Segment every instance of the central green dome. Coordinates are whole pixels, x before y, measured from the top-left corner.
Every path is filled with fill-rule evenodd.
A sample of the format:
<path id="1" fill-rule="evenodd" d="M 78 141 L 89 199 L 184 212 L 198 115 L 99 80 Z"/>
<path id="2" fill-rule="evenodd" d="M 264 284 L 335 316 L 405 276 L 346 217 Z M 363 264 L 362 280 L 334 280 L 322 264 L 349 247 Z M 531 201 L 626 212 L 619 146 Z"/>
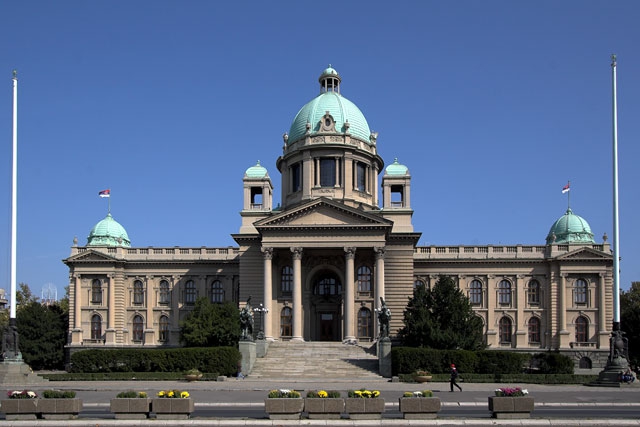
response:
<path id="1" fill-rule="evenodd" d="M 114 220 L 110 213 L 106 217 L 95 225 L 88 236 L 87 246 L 119 246 L 130 247 L 131 245 L 128 235 L 124 227 Z"/>
<path id="2" fill-rule="evenodd" d="M 569 207 L 565 214 L 556 221 L 552 226 L 546 239 L 547 244 L 593 243 L 594 243 L 593 234 L 587 221 L 581 217 L 573 213 Z"/>
<path id="3" fill-rule="evenodd" d="M 349 132 L 351 136 L 370 144 L 371 131 L 365 117 L 356 105 L 341 95 L 339 90 L 341 79 L 337 71 L 330 66 L 321 73 L 319 80 L 321 87 L 321 93 L 301 108 L 295 117 L 289 131 L 287 143 L 291 144 L 303 138 L 307 131 L 307 123 L 311 135 L 319 132 L 321 120 L 327 112 L 332 116 L 335 122 L 335 131 L 339 133 Z"/>

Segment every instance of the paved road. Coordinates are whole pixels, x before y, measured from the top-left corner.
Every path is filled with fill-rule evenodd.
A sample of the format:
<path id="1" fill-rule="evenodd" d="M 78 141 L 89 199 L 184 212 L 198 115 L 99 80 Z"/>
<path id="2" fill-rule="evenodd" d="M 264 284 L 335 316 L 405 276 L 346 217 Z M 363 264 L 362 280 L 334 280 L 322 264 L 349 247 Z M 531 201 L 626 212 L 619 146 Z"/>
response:
<path id="1" fill-rule="evenodd" d="M 253 380 L 249 377 L 243 380 L 232 378 L 222 381 L 188 383 L 184 381 L 139 381 L 53 382 L 30 388 L 39 392 L 50 388 L 75 390 L 84 403 L 84 409 L 79 420 L 63 423 L 50 421 L 12 422 L 3 421 L 2 425 L 20 426 L 41 425 L 45 426 L 106 425 L 131 426 L 154 425 L 292 425 L 286 422 L 268 420 L 263 408 L 263 400 L 270 389 L 283 388 L 300 390 L 321 389 L 340 390 L 345 397 L 348 389 L 365 387 L 379 390 L 386 401 L 386 410 L 381 421 L 356 422 L 352 420 L 342 420 L 333 422 L 305 420 L 291 424 L 320 425 L 406 425 L 398 409 L 398 397 L 405 391 L 412 391 L 429 388 L 441 399 L 443 407 L 437 419 L 417 423 L 412 421 L 411 425 L 459 425 L 518 424 L 537 423 L 534 425 L 611 425 L 622 426 L 629 425 L 640 426 L 640 385 L 626 386 L 618 388 L 589 387 L 578 385 L 525 385 L 531 396 L 535 397 L 535 409 L 530 420 L 503 421 L 491 419 L 487 406 L 487 398 L 497 388 L 514 384 L 488 384 L 462 383 L 463 392 L 449 392 L 449 383 L 412 384 L 381 381 L 356 384 L 348 380 L 340 381 L 321 379 L 309 379 Z M 158 420 L 128 422 L 114 419 L 109 410 L 109 400 L 119 392 L 125 390 L 147 391 L 151 396 L 163 389 L 177 389 L 189 391 L 196 404 L 196 411 L 190 421 L 163 424 Z M 6 389 L 23 388 L 4 385 Z"/>

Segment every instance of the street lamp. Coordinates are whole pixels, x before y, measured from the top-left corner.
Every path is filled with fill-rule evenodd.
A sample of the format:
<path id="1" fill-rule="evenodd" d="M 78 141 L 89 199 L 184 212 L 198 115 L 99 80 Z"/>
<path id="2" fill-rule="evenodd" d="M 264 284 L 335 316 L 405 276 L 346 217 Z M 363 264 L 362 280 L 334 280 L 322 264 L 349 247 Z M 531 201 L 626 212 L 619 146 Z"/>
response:
<path id="1" fill-rule="evenodd" d="M 260 317 L 260 329 L 257 335 L 257 339 L 262 340 L 265 338 L 264 331 L 264 316 L 266 312 L 267 314 L 269 310 L 260 303 L 258 307 L 256 307 L 253 309 L 255 313 L 259 313 Z"/>

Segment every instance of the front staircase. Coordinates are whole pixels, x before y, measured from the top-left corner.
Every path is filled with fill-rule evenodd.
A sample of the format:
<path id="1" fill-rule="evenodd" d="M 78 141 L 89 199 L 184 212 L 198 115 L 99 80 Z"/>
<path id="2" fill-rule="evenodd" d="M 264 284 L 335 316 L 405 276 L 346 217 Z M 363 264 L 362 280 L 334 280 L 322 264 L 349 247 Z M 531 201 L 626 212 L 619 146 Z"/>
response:
<path id="1" fill-rule="evenodd" d="M 309 342 L 275 341 L 270 343 L 265 358 L 257 358 L 249 377 L 253 379 L 281 379 L 285 378 L 310 379 L 320 378 L 338 380 L 368 379 L 375 380 L 384 379 L 378 373 L 378 360 L 375 354 L 375 344 L 356 345 L 337 342 Z"/>

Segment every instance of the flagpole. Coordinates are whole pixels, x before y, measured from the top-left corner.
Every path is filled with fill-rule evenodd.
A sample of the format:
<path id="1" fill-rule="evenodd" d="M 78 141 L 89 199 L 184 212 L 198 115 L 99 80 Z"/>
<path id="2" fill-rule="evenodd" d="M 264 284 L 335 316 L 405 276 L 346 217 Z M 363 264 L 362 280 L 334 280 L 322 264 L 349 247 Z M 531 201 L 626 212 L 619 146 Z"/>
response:
<path id="1" fill-rule="evenodd" d="M 570 182 L 569 180 L 567 185 L 568 191 L 567 190 L 568 203 L 568 211 L 570 208 L 570 193 L 571 195 L 570 186 Z"/>
<path id="2" fill-rule="evenodd" d="M 618 197 L 618 158 L 617 123 L 617 77 L 616 68 L 617 64 L 616 55 L 612 53 L 611 57 L 612 63 L 612 88 L 613 96 L 612 100 L 613 126 L 613 199 L 613 222 L 614 232 L 613 241 L 614 245 L 613 254 L 613 275 L 614 279 L 613 288 L 613 331 L 620 331 L 620 268 L 619 264 L 620 260 L 619 243 L 619 220 Z"/>
<path id="3" fill-rule="evenodd" d="M 17 182 L 17 129 L 17 71 L 13 69 L 13 144 L 12 149 L 13 153 L 12 160 L 12 191 L 11 240 L 11 276 L 10 289 L 11 295 L 10 318 L 10 322 L 15 323 L 16 315 L 16 307 L 17 303 L 16 298 L 17 270 Z"/>

